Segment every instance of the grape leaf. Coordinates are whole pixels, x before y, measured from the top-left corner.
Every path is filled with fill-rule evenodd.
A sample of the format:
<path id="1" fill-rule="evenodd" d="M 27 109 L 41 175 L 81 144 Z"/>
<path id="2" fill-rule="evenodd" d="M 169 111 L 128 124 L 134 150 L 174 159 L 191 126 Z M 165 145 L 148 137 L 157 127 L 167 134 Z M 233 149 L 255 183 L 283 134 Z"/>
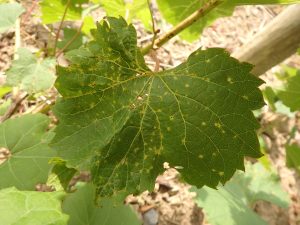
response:
<path id="1" fill-rule="evenodd" d="M 0 33 L 6 32 L 9 29 L 14 26 L 17 19 L 25 10 L 24 9 L 19 3 L 13 2 L 11 3 L 6 3 L 0 4 Z"/>
<path id="2" fill-rule="evenodd" d="M 11 68 L 6 72 L 7 76 L 7 84 L 13 86 L 20 86 L 20 89 L 24 90 L 31 93 L 34 93 L 46 90 L 52 87 L 55 79 L 54 67 L 55 63 L 55 59 L 51 59 L 37 60 L 35 56 L 28 49 L 24 48 L 19 48 L 18 51 L 19 58 L 13 61 Z"/>
<path id="3" fill-rule="evenodd" d="M 92 185 L 88 184 L 81 187 L 74 193 L 68 195 L 63 203 L 63 212 L 69 215 L 70 219 L 67 225 L 87 225 L 85 224 L 94 225 L 120 225 L 118 224 L 127 225 L 140 225 L 141 221 L 138 220 L 137 216 L 129 206 L 122 205 L 118 206 L 114 206 L 112 200 L 107 199 L 101 203 L 102 207 L 96 207 L 94 204 L 95 189 Z"/>
<path id="4" fill-rule="evenodd" d="M 66 163 L 63 161 L 56 161 L 54 166 L 52 170 L 52 173 L 55 174 L 64 190 L 68 190 L 68 187 L 71 180 L 77 171 L 73 168 L 70 168 L 66 167 Z"/>
<path id="5" fill-rule="evenodd" d="M 67 225 L 68 216 L 61 212 L 61 193 L 53 192 L 46 192 L 24 191 L 20 191 L 13 187 L 1 190 L 0 191 L 0 211 L 1 225 Z"/>
<path id="6" fill-rule="evenodd" d="M 251 209 L 251 205 L 260 200 L 264 200 L 285 208 L 287 208 L 289 204 L 289 197 L 287 193 L 283 191 L 280 185 L 279 177 L 265 169 L 261 164 L 257 163 L 252 165 L 248 163 L 246 166 L 246 173 L 237 172 L 234 176 L 225 186 L 216 190 L 205 187 L 201 189 L 192 188 L 191 191 L 195 191 L 197 193 L 196 202 L 199 207 L 202 207 L 207 217 L 208 222 L 213 225 L 253 225 L 251 224 L 260 225 L 266 225 L 268 224 Z M 218 203 L 218 207 L 216 207 L 216 202 Z"/>
<path id="7" fill-rule="evenodd" d="M 53 136 L 53 133 L 45 133 L 48 126 L 49 120 L 46 116 L 39 114 L 35 115 L 26 115 L 16 119 L 10 119 L 1 124 L 0 125 L 0 147 L 4 147 L 10 151 L 11 155 L 5 162 L 0 165 L 0 188 L 14 186 L 22 190 L 34 190 L 36 184 L 46 182 L 51 167 L 48 163 L 49 159 L 54 156 L 55 151 L 49 148 L 48 144 Z"/>
<path id="8" fill-rule="evenodd" d="M 300 109 L 300 70 L 299 70 L 296 75 L 287 79 L 287 84 L 285 90 L 280 91 L 278 92 L 278 96 L 280 99 L 285 105 L 289 107 L 292 112 Z"/>
<path id="9" fill-rule="evenodd" d="M 80 33 L 81 34 L 77 35 L 77 30 L 69 28 L 65 28 L 63 29 L 64 33 L 64 37 L 63 40 L 58 42 L 57 46 L 58 48 L 62 48 L 66 46 L 69 42 L 71 43 L 64 51 L 69 51 L 73 49 L 79 48 L 83 43 L 83 35 Z M 75 36 L 76 38 L 73 40 L 73 39 Z M 72 42 L 70 42 L 71 41 L 72 39 Z"/>
<path id="10" fill-rule="evenodd" d="M 61 21 L 66 7 L 69 0 L 42 0 L 40 4 L 41 8 L 42 16 L 41 16 L 43 24 L 49 24 Z M 70 2 L 64 21 L 69 21 L 80 20 L 81 18 L 82 8 L 82 4 L 87 3 L 88 3 L 88 0 L 70 0 Z"/>
<path id="11" fill-rule="evenodd" d="M 225 1 L 212 10 L 206 15 L 202 18 L 181 32 L 179 35 L 183 39 L 191 42 L 197 39 L 205 27 L 213 23 L 217 18 L 221 17 L 230 16 L 234 10 L 235 6 L 242 5 L 268 4 L 288 4 L 300 2 L 299 0 L 237 0 L 225 0 Z M 198 9 L 200 9 L 204 4 L 208 2 L 213 2 L 210 0 L 157 0 L 158 7 L 161 13 L 166 20 L 168 22 L 173 25 L 176 25 Z"/>
<path id="12" fill-rule="evenodd" d="M 287 145 L 286 148 L 286 163 L 287 167 L 291 168 L 295 168 L 300 175 L 300 147 L 298 145 L 294 144 L 290 145 Z"/>
<path id="13" fill-rule="evenodd" d="M 11 87 L 7 86 L 0 86 L 0 98 L 3 98 L 3 96 L 10 92 L 12 89 Z"/>
<path id="14" fill-rule="evenodd" d="M 80 167 L 92 167 L 93 178 L 97 186 L 97 193 L 101 196 L 107 196 L 118 192 L 123 194 L 139 192 L 153 187 L 156 176 L 163 171 L 163 162 L 169 162 L 171 166 L 177 166 L 186 182 L 199 186 L 206 185 L 214 187 L 220 182 L 224 183 L 232 176 L 236 169 L 243 169 L 243 159 L 245 155 L 253 157 L 261 156 L 255 130 L 260 126 L 251 111 L 263 105 L 262 95 L 258 87 L 263 81 L 249 73 L 251 65 L 239 62 L 222 49 L 199 50 L 190 55 L 186 62 L 173 69 L 155 73 L 148 69 L 137 46 L 136 31 L 132 25 L 127 25 L 123 19 L 108 18 L 93 33 L 96 38 L 85 47 L 69 54 L 70 67 L 57 67 L 58 78 L 55 85 L 63 97 L 54 107 L 54 111 L 60 122 L 55 131 L 56 135 L 52 143 L 61 158 L 67 161 L 67 166 Z"/>
<path id="15" fill-rule="evenodd" d="M 89 36 L 91 35 L 90 31 L 91 29 L 95 29 L 96 27 L 94 20 L 92 16 L 86 16 L 85 15 L 83 24 L 82 29 L 82 33 L 84 33 L 84 34 Z"/>
<path id="16" fill-rule="evenodd" d="M 108 15 L 109 16 L 114 16 L 116 17 L 121 16 L 126 18 L 126 21 L 131 22 L 133 18 L 134 19 L 138 19 L 144 24 L 145 28 L 150 29 L 152 28 L 151 14 L 150 13 L 148 6 L 147 0 L 133 0 L 129 2 L 128 1 L 120 0 L 110 1 L 112 0 L 94 0 L 95 3 L 100 2 L 103 7 Z"/>

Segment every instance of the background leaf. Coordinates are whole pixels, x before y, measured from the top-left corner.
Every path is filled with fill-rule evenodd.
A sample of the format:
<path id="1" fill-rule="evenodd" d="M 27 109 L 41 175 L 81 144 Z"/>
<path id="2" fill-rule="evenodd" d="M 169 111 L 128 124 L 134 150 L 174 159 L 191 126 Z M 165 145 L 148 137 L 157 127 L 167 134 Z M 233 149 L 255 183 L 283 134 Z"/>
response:
<path id="1" fill-rule="evenodd" d="M 300 147 L 298 145 L 294 144 L 290 145 L 287 145 L 286 148 L 286 163 L 287 167 L 291 168 L 295 168 L 300 175 Z"/>
<path id="2" fill-rule="evenodd" d="M 13 187 L 1 190 L 0 191 L 0 211 L 1 225 L 66 225 L 69 217 L 61 212 L 61 193 L 51 192 L 42 192 L 24 191 L 20 191 Z"/>
<path id="3" fill-rule="evenodd" d="M 46 90 L 52 87 L 55 79 L 55 73 L 54 75 L 55 69 L 54 67 L 55 63 L 55 59 L 50 59 L 38 60 L 28 49 L 22 48 L 18 48 L 18 54 L 19 58 L 13 61 L 11 68 L 6 72 L 7 76 L 7 84 L 13 86 L 19 86 L 21 89 L 31 93 L 35 93 Z"/>
<path id="4" fill-rule="evenodd" d="M 68 195 L 63 203 L 63 212 L 69 215 L 70 219 L 67 225 L 87 225 L 85 224 L 94 225 L 142 225 L 141 221 L 138 220 L 137 216 L 129 206 L 124 205 L 118 206 L 114 206 L 112 200 L 106 200 L 101 202 L 101 207 L 96 207 L 94 201 L 95 189 L 92 185 L 88 184 L 81 187 L 74 193 Z"/>
<path id="5" fill-rule="evenodd" d="M 92 168 L 93 178 L 97 186 L 97 193 L 101 196 L 107 196 L 119 193 L 125 194 L 134 193 L 153 188 L 157 175 L 164 171 L 162 162 L 169 162 L 171 166 L 180 166 L 183 178 L 189 183 L 199 186 L 206 185 L 214 187 L 220 182 L 224 183 L 232 176 L 236 169 L 243 169 L 244 156 L 260 157 L 259 145 L 255 131 L 259 126 L 251 110 L 263 106 L 262 94 L 257 87 L 263 82 L 249 73 L 252 67 L 248 64 L 239 62 L 222 49 L 198 50 L 191 55 L 186 62 L 171 70 L 155 73 L 147 68 L 136 44 L 136 32 L 132 25 L 127 25 L 123 19 L 108 18 L 109 26 L 106 21 L 94 31 L 95 41 L 90 42 L 87 47 L 76 51 L 75 57 L 71 57 L 71 64 L 68 68 L 58 67 L 58 77 L 56 86 L 63 97 L 54 108 L 55 113 L 60 120 L 53 143 L 62 158 L 67 161 L 68 166 L 79 167 L 85 165 Z"/>
<path id="6" fill-rule="evenodd" d="M 49 123 L 48 117 L 40 114 L 34 115 L 26 115 L 16 119 L 10 119 L 1 124 L 0 125 L 0 147 L 3 147 L 7 149 L 11 152 L 11 156 L 6 161 L 0 165 L 0 188 L 14 186 L 22 190 L 34 190 L 37 183 L 46 183 L 51 166 L 48 162 L 55 154 L 53 150 L 49 148 L 48 144 L 51 139 L 51 134 L 45 132 Z"/>
<path id="7" fill-rule="evenodd" d="M 197 193 L 196 202 L 199 207 L 202 207 L 207 217 L 208 222 L 213 225 L 237 225 L 235 224 L 243 225 L 267 225 L 267 223 L 258 216 L 250 207 L 258 200 L 264 200 L 285 208 L 289 206 L 289 201 L 288 194 L 281 189 L 279 178 L 267 170 L 259 163 L 252 165 L 248 163 L 246 167 L 246 173 L 237 172 L 233 178 L 223 187 L 221 187 L 217 190 L 206 187 L 199 189 L 194 188 L 190 191 L 194 191 Z"/>
<path id="8" fill-rule="evenodd" d="M 45 24 L 49 24 L 57 22 L 60 22 L 63 16 L 68 0 L 42 0 L 40 4 L 42 13 L 42 22 Z M 88 3 L 88 0 L 71 0 L 70 6 L 68 8 L 67 15 L 66 13 L 65 21 L 69 21 L 80 20 L 81 18 L 82 9 L 81 5 L 85 3 Z"/>
<path id="9" fill-rule="evenodd" d="M 14 2 L 10 3 L 6 3 L 0 4 L 0 33 L 6 32 L 6 31 L 14 26 L 17 19 L 25 10 L 21 5 L 21 4 Z"/>
<path id="10" fill-rule="evenodd" d="M 57 45 L 59 49 L 65 47 L 68 42 L 70 42 L 77 33 L 77 30 L 69 28 L 63 28 L 64 36 L 63 40 L 59 41 Z M 80 33 L 72 42 L 64 51 L 67 51 L 81 47 L 83 43 L 83 35 Z"/>
<path id="11" fill-rule="evenodd" d="M 215 8 L 202 18 L 179 34 L 179 36 L 185 40 L 192 42 L 198 39 L 204 28 L 208 26 L 213 23 L 216 19 L 221 17 L 230 16 L 233 12 L 235 6 L 242 5 L 268 4 L 286 4 L 299 3 L 299 0 L 238 0 L 226 0 Z M 166 21 L 173 25 L 177 24 L 194 12 L 202 7 L 206 3 L 211 0 L 157 0 L 158 6 L 161 13 Z"/>
<path id="12" fill-rule="evenodd" d="M 286 87 L 284 88 L 286 89 L 278 92 L 278 96 L 286 106 L 288 106 L 292 112 L 300 109 L 300 71 L 299 69 L 297 73 L 295 76 L 288 78 Z"/>
<path id="13" fill-rule="evenodd" d="M 108 16 L 112 16 L 117 17 L 121 16 L 125 18 L 128 23 L 129 23 L 134 19 L 139 19 L 144 25 L 146 29 L 150 29 L 152 28 L 152 24 L 151 15 L 148 6 L 147 0 L 133 0 L 129 2 L 125 3 L 127 2 L 123 0 L 113 0 L 115 1 L 107 0 L 94 0 L 95 3 L 99 1 L 101 5 L 105 10 Z"/>

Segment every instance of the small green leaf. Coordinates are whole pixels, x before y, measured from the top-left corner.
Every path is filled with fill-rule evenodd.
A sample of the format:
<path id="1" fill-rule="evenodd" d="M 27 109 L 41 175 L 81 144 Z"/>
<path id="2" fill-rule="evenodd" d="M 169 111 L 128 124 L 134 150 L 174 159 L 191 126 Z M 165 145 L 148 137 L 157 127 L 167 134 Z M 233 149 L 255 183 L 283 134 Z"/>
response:
<path id="1" fill-rule="evenodd" d="M 114 206 L 112 200 L 107 199 L 101 202 L 101 207 L 96 207 L 94 199 L 95 193 L 95 189 L 91 184 L 86 184 L 78 189 L 75 193 L 68 194 L 63 204 L 63 212 L 69 215 L 70 219 L 67 225 L 121 225 L 142 225 L 141 221 L 138 220 L 137 216 L 129 206 L 123 205 L 118 206 Z"/>
<path id="2" fill-rule="evenodd" d="M 57 67 L 58 77 L 56 87 L 63 97 L 56 105 L 54 111 L 60 121 L 52 145 L 58 150 L 59 156 L 66 160 L 69 167 L 92 167 L 93 180 L 97 185 L 97 193 L 101 196 L 108 196 L 119 192 L 123 194 L 134 193 L 153 188 L 156 176 L 164 171 L 163 162 L 169 162 L 172 167 L 179 166 L 183 178 L 189 183 L 199 186 L 206 185 L 214 187 L 220 182 L 225 183 L 237 169 L 243 169 L 244 156 L 261 157 L 256 132 L 259 125 L 251 110 L 259 108 L 263 105 L 262 95 L 258 87 L 263 81 L 250 74 L 251 65 L 239 62 L 222 49 L 197 50 L 184 63 L 173 69 L 155 73 L 148 69 L 137 46 L 136 31 L 132 25 L 127 25 L 124 19 L 108 18 L 108 22 L 99 25 L 97 31 L 93 32 L 95 40 L 89 43 L 87 48 L 82 48 L 69 55 L 70 67 Z"/>
<path id="3" fill-rule="evenodd" d="M 77 30 L 68 28 L 65 28 L 63 29 L 64 33 L 64 37 L 62 41 L 58 42 L 57 46 L 59 47 L 57 48 L 62 48 L 66 46 L 71 40 L 73 41 L 72 42 L 65 50 L 66 51 L 68 51 L 81 47 L 83 43 L 83 35 L 80 33 L 78 36 L 77 34 Z M 75 37 L 76 37 L 74 40 L 72 40 Z M 77 37 L 76 36 L 77 35 Z"/>
<path id="4" fill-rule="evenodd" d="M 96 29 L 96 26 L 94 20 L 92 16 L 85 16 L 84 19 L 82 30 L 82 32 L 86 35 L 90 36 L 91 35 L 90 30 L 95 29 Z"/>
<path id="5" fill-rule="evenodd" d="M 196 22 L 192 25 L 188 27 L 179 34 L 179 36 L 186 40 L 191 42 L 197 40 L 202 32 L 204 28 L 210 25 L 218 18 L 232 15 L 235 6 L 242 5 L 268 4 L 288 4 L 300 2 L 299 0 L 236 0 L 225 0 L 225 1 L 212 10 L 202 18 Z M 158 6 L 161 13 L 166 20 L 168 22 L 175 26 L 180 22 L 199 9 L 208 2 L 212 2 L 210 0 L 157 0 Z"/>
<path id="6" fill-rule="evenodd" d="M 61 21 L 66 7 L 69 0 L 42 0 L 40 4 L 42 13 L 42 20 L 44 24 L 49 24 Z M 88 0 L 71 0 L 69 5 L 68 8 L 64 21 L 69 21 L 80 20 L 81 18 L 82 8 L 82 4 L 87 3 L 88 3 Z"/>
<path id="7" fill-rule="evenodd" d="M 150 29 L 151 29 L 152 25 L 151 15 L 148 6 L 147 0 L 134 0 L 130 1 L 118 0 L 110 1 L 112 0 L 94 0 L 94 2 L 100 2 L 103 7 L 108 15 L 108 16 L 112 16 L 116 17 L 121 16 L 125 18 L 128 23 L 129 23 L 134 19 L 139 19 L 144 24 L 145 28 Z"/>
<path id="8" fill-rule="evenodd" d="M 0 188 L 14 186 L 22 190 L 34 190 L 37 183 L 46 183 L 51 166 L 48 162 L 50 158 L 51 158 L 55 155 L 53 150 L 49 148 L 48 144 L 51 139 L 46 131 L 50 120 L 46 116 L 39 114 L 35 115 L 26 115 L 16 119 L 10 119 L 1 124 L 0 125 L 0 146 L 10 151 L 11 155 L 5 162 L 0 165 Z"/>
<path id="9" fill-rule="evenodd" d="M 290 145 L 287 145 L 286 148 L 286 163 L 287 167 L 291 168 L 295 168 L 300 175 L 300 147 L 298 145 L 294 144 Z"/>
<path id="10" fill-rule="evenodd" d="M 278 96 L 286 106 L 288 106 L 292 112 L 298 110 L 300 110 L 300 69 L 295 76 L 288 78 L 287 83 L 285 90 L 283 90 L 278 92 Z"/>
<path id="11" fill-rule="evenodd" d="M 51 192 L 20 191 L 13 187 L 1 190 L 0 191 L 0 211 L 1 225 L 66 225 L 69 217 L 61 212 L 61 193 Z"/>
<path id="12" fill-rule="evenodd" d="M 14 2 L 10 3 L 8 3 L 0 4 L 0 33 L 6 32 L 9 29 L 14 26 L 17 19 L 25 10 L 24 9 L 21 5 L 21 4 Z"/>
<path id="13" fill-rule="evenodd" d="M 18 49 L 18 54 L 19 58 L 13 61 L 11 68 L 6 72 L 7 76 L 7 84 L 13 86 L 19 86 L 21 89 L 31 93 L 34 93 L 46 90 L 52 87 L 55 79 L 54 67 L 55 63 L 55 59 L 50 59 L 38 60 L 29 50 L 24 48 Z"/>
<path id="14" fill-rule="evenodd" d="M 201 189 L 192 188 L 191 191 L 195 191 L 197 193 L 196 202 L 199 207 L 202 207 L 207 217 L 208 222 L 213 225 L 237 225 L 235 224 L 244 225 L 267 225 L 267 223 L 256 214 L 250 207 L 258 200 L 264 200 L 285 208 L 287 208 L 289 204 L 289 198 L 287 193 L 283 191 L 280 185 L 279 177 L 265 169 L 261 164 L 257 163 L 253 165 L 247 164 L 245 173 L 239 172 L 223 187 L 222 187 L 217 190 L 205 187 Z"/>
<path id="15" fill-rule="evenodd" d="M 8 86 L 1 86 L 0 89 L 0 98 L 1 98 L 12 90 L 12 88 Z"/>
<path id="16" fill-rule="evenodd" d="M 56 161 L 54 166 L 52 170 L 52 174 L 53 173 L 56 175 L 59 180 L 61 184 L 65 191 L 66 190 L 68 189 L 68 186 L 71 180 L 77 171 L 78 170 L 74 170 L 76 169 L 66 167 L 66 163 L 63 161 Z"/>
<path id="17" fill-rule="evenodd" d="M 275 104 L 278 99 L 276 94 L 273 89 L 269 86 L 267 86 L 263 91 L 263 95 L 265 99 L 268 103 L 269 107 L 274 111 L 276 111 L 276 109 Z"/>

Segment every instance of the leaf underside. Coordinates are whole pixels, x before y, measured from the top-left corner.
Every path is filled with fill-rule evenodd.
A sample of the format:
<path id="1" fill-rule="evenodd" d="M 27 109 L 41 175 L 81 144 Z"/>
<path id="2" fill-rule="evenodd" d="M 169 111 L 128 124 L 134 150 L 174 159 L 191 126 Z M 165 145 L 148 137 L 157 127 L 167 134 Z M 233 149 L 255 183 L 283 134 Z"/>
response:
<path id="1" fill-rule="evenodd" d="M 56 105 L 54 109 L 56 115 L 60 120 L 53 143 L 62 158 L 67 161 L 68 166 L 79 168 L 91 168 L 94 182 L 97 186 L 97 195 L 104 196 L 119 194 L 138 193 L 144 190 L 153 188 L 155 179 L 163 170 L 163 163 L 167 162 L 172 166 L 179 168 L 183 178 L 189 183 L 200 187 L 204 185 L 215 187 L 220 182 L 224 183 L 232 176 L 236 169 L 243 169 L 244 156 L 260 157 L 259 146 L 255 130 L 260 126 L 251 111 L 263 105 L 262 95 L 258 88 L 262 81 L 249 73 L 251 65 L 239 62 L 222 49 L 198 50 L 189 56 L 186 62 L 173 69 L 155 73 L 148 69 L 137 46 L 136 32 L 133 26 L 128 24 L 121 18 L 108 18 L 93 31 L 95 40 L 89 43 L 87 47 L 75 50 L 69 54 L 70 67 L 57 67 L 58 76 L 56 87 L 63 97 Z"/>

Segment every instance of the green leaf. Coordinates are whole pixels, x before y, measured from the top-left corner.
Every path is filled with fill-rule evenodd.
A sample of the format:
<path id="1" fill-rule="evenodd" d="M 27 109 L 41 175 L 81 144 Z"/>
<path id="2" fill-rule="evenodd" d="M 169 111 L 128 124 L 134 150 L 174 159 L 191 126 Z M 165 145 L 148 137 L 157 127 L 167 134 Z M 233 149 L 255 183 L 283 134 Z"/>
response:
<path id="1" fill-rule="evenodd" d="M 57 48 L 62 48 L 66 46 L 66 44 L 67 44 L 72 40 L 72 43 L 64 50 L 67 51 L 68 51 L 81 47 L 83 43 L 83 35 L 80 33 L 73 41 L 72 39 L 77 35 L 77 30 L 68 28 L 65 28 L 63 29 L 64 33 L 64 37 L 62 41 L 58 42 L 57 46 L 59 47 Z"/>
<path id="2" fill-rule="evenodd" d="M 0 211 L 1 225 L 66 225 L 69 217 L 61 212 L 61 193 L 51 192 L 42 192 L 24 191 L 20 191 L 13 187 L 1 190 L 0 191 Z"/>
<path id="3" fill-rule="evenodd" d="M 51 158 L 55 155 L 53 150 L 49 148 L 48 144 L 51 139 L 51 133 L 45 133 L 49 123 L 49 119 L 45 116 L 40 114 L 35 115 L 26 115 L 16 119 L 10 119 L 1 124 L 0 125 L 0 146 L 9 150 L 11 155 L 5 162 L 0 165 L 0 188 L 14 186 L 22 190 L 34 190 L 37 183 L 46 183 L 51 166 L 48 162 L 50 158 Z"/>
<path id="4" fill-rule="evenodd" d="M 263 82 L 249 73 L 251 65 L 239 62 L 222 49 L 197 50 L 183 63 L 174 69 L 155 73 L 150 71 L 145 65 L 144 60 L 136 44 L 136 31 L 132 25 L 127 25 L 124 19 L 108 18 L 109 25 L 105 20 L 94 33 L 95 41 L 90 42 L 87 47 L 74 51 L 68 56 L 71 61 L 69 68 L 57 67 L 58 76 L 56 87 L 63 97 L 54 107 L 54 111 L 60 122 L 52 145 L 58 150 L 59 156 L 66 160 L 68 166 L 92 168 L 93 178 L 97 186 L 97 193 L 101 196 L 108 196 L 120 192 L 125 195 L 153 188 L 157 175 L 163 172 L 163 162 L 169 162 L 171 166 L 178 166 L 183 177 L 189 183 L 199 186 L 206 185 L 214 187 L 220 182 L 224 183 L 232 176 L 236 169 L 243 169 L 243 156 L 261 157 L 258 140 L 255 132 L 259 125 L 251 111 L 263 105 L 262 95 L 258 87 Z"/>
<path id="5" fill-rule="evenodd" d="M 21 5 L 21 4 L 14 2 L 10 3 L 6 3 L 0 4 L 0 33 L 6 32 L 6 31 L 14 26 L 17 19 L 25 10 L 24 9 Z"/>
<path id="6" fill-rule="evenodd" d="M 268 4 L 278 4 L 276 3 L 284 4 L 288 4 L 300 2 L 299 0 L 237 0 L 226 0 L 215 8 L 202 18 L 181 32 L 179 36 L 184 39 L 191 42 L 197 40 L 202 32 L 204 28 L 210 25 L 218 18 L 232 15 L 235 6 L 242 5 Z M 186 18 L 198 9 L 200 9 L 203 5 L 212 0 L 157 0 L 158 7 L 161 13 L 166 20 L 166 21 L 175 26 L 180 22 Z"/>
<path id="7" fill-rule="evenodd" d="M 267 223 L 263 220 L 251 209 L 251 205 L 259 200 L 264 200 L 285 208 L 288 208 L 289 200 L 288 194 L 283 191 L 280 186 L 279 177 L 265 169 L 261 164 L 257 163 L 253 165 L 247 164 L 246 169 L 246 173 L 238 173 L 223 187 L 216 190 L 205 187 L 201 189 L 194 188 L 191 190 L 197 192 L 196 202 L 199 207 L 202 207 L 207 217 L 208 222 L 213 225 L 237 225 L 235 224 L 244 225 L 267 225 Z"/>
<path id="8" fill-rule="evenodd" d="M 40 3 L 42 15 L 42 22 L 45 24 L 49 24 L 61 21 L 69 0 L 42 0 L 42 2 Z M 80 20 L 81 18 L 82 8 L 82 4 L 87 3 L 88 3 L 88 0 L 70 0 L 70 2 L 64 21 L 69 21 Z"/>
<path id="9" fill-rule="evenodd" d="M 133 0 L 129 2 L 130 1 L 127 2 L 123 0 L 113 0 L 115 1 L 107 0 L 94 0 L 94 2 L 100 2 L 103 7 L 108 15 L 108 16 L 112 16 L 116 17 L 121 16 L 125 18 L 127 22 L 131 22 L 133 18 L 134 19 L 138 19 L 144 24 L 145 28 L 150 29 L 152 28 L 152 23 L 150 11 L 148 7 L 148 5 L 147 0 Z"/>
<path id="10" fill-rule="evenodd" d="M 88 16 L 84 17 L 84 20 L 82 28 L 82 32 L 86 35 L 90 36 L 91 35 L 90 30 L 95 29 L 96 29 L 96 26 L 94 20 L 92 16 Z"/>
<path id="11" fill-rule="evenodd" d="M 13 61 L 11 68 L 6 72 L 7 76 L 7 84 L 13 86 L 19 86 L 21 89 L 31 93 L 34 93 L 46 90 L 52 87 L 55 79 L 54 68 L 55 63 L 55 59 L 50 59 L 38 60 L 29 50 L 21 47 L 18 51 L 19 58 Z"/>
<path id="12" fill-rule="evenodd" d="M 280 91 L 278 92 L 278 96 L 286 106 L 288 106 L 292 112 L 298 110 L 300 110 L 300 69 L 297 74 L 295 76 L 288 78 L 287 83 L 285 90 Z"/>
<path id="13" fill-rule="evenodd" d="M 278 99 L 276 94 L 273 89 L 269 86 L 268 86 L 264 88 L 263 93 L 264 98 L 268 103 L 268 104 L 272 111 L 276 111 L 276 109 L 275 104 Z"/>
<path id="14" fill-rule="evenodd" d="M 286 164 L 288 168 L 295 168 L 300 175 L 300 147 L 298 145 L 294 144 L 291 145 L 287 145 L 286 148 Z"/>
<path id="15" fill-rule="evenodd" d="M 118 206 L 114 206 L 112 200 L 107 199 L 101 203 L 102 207 L 96 207 L 94 204 L 95 189 L 92 185 L 88 184 L 78 189 L 76 192 L 68 195 L 63 203 L 63 212 L 69 215 L 70 219 L 67 225 L 87 225 L 85 224 L 94 225 L 140 225 L 141 221 L 138 220 L 137 216 L 129 206 L 123 205 Z"/>
<path id="16" fill-rule="evenodd" d="M 76 169 L 66 167 L 66 163 L 63 161 L 57 161 L 56 160 L 55 165 L 52 170 L 52 174 L 53 172 L 57 177 L 59 180 L 61 184 L 65 191 L 66 190 L 68 189 L 68 186 L 71 180 L 77 171 L 78 170 L 74 170 Z"/>
<path id="17" fill-rule="evenodd" d="M 8 86 L 1 86 L 0 89 L 0 98 L 1 98 L 12 90 L 12 88 Z"/>

